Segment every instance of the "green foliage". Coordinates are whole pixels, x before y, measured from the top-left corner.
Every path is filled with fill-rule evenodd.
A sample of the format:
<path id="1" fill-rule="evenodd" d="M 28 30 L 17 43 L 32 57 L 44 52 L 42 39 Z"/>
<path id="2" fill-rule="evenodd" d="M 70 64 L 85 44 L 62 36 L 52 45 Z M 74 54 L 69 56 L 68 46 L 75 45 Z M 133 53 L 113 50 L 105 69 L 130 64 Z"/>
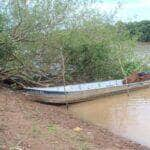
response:
<path id="1" fill-rule="evenodd" d="M 126 75 L 128 76 L 129 75 L 132 73 L 134 72 L 132 71 L 141 71 L 142 69 L 141 63 L 137 61 L 133 61 L 135 62 L 129 62 L 125 63 L 123 67 L 125 70 L 124 70 Z"/>
<path id="2" fill-rule="evenodd" d="M 49 133 L 53 133 L 56 132 L 57 129 L 55 124 L 49 124 L 48 127 L 48 131 Z"/>
<path id="3" fill-rule="evenodd" d="M 146 20 L 145 21 L 135 22 L 131 22 L 127 24 L 126 25 L 126 26 L 130 33 L 132 37 L 135 36 L 137 36 L 139 41 L 144 42 L 149 42 L 150 40 L 150 21 Z"/>
<path id="4" fill-rule="evenodd" d="M 11 55 L 13 52 L 13 51 L 15 48 L 12 42 L 8 37 L 9 36 L 0 33 L 0 60 L 4 60 L 2 61 L 9 59 L 10 59 Z"/>
<path id="5" fill-rule="evenodd" d="M 3 21 L 3 17 L 0 13 L 0 32 L 4 31 L 3 30 L 3 25 L 4 27 Z"/>
<path id="6" fill-rule="evenodd" d="M 134 40 L 131 40 L 128 31 L 125 30 L 124 26 L 118 25 L 114 26 L 110 24 L 105 22 L 101 22 L 101 24 L 96 20 L 95 19 L 93 24 L 93 20 L 86 22 L 86 24 L 82 26 L 82 30 L 81 28 L 75 30 L 71 30 L 69 34 L 67 34 L 68 38 L 65 38 L 65 46 L 64 48 L 65 54 L 67 58 L 67 76 L 68 74 L 73 77 L 75 77 L 74 76 L 82 81 L 84 80 L 86 81 L 114 79 L 119 78 L 123 78 L 124 74 L 119 63 L 119 58 L 122 61 L 124 69 L 127 74 L 131 73 L 133 70 L 138 69 L 138 63 L 136 66 L 134 61 L 129 61 L 134 58 L 134 54 L 132 49 L 134 45 Z M 74 69 L 71 73 L 70 68 L 72 66 L 74 66 Z M 131 59 L 128 58 L 131 57 Z"/>
<path id="7" fill-rule="evenodd" d="M 14 56 L 13 55 L 15 52 L 17 48 L 15 44 L 11 38 L 8 32 L 4 30 L 4 21 L 2 18 L 1 20 L 2 16 L 0 16 L 0 64 L 1 68 L 2 66 L 5 67 L 7 66 L 7 63 L 14 60 Z"/>
<path id="8" fill-rule="evenodd" d="M 132 49 L 134 45 L 134 39 L 131 40 L 129 32 L 124 24 L 120 23 L 113 25 L 104 18 L 103 19 L 99 13 L 96 13 L 87 9 L 86 14 L 78 9 L 81 3 L 78 3 L 74 0 L 68 0 L 64 1 L 58 0 L 51 1 L 47 0 L 41 1 L 30 1 L 30 5 L 26 4 L 26 1 L 18 0 L 7 7 L 6 16 L 6 21 L 0 31 L 0 58 L 1 66 L 4 65 L 7 70 L 13 70 L 13 73 L 28 76 L 29 79 L 38 81 L 48 79 L 51 77 L 54 72 L 49 70 L 55 64 L 61 64 L 61 54 L 62 52 L 65 58 L 66 74 L 66 79 L 68 82 L 79 81 L 88 81 L 120 78 L 124 77 L 119 61 L 119 59 L 127 74 L 135 69 L 138 69 L 139 65 L 132 61 L 133 54 Z M 55 76 L 62 76 L 60 70 Z"/>

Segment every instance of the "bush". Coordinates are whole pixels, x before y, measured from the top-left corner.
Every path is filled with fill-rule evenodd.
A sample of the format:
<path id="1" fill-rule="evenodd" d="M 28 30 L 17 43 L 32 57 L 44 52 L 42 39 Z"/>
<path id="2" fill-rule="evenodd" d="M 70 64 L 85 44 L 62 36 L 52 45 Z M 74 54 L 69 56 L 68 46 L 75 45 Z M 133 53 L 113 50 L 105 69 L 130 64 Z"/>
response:
<path id="1" fill-rule="evenodd" d="M 135 58 L 133 51 L 134 41 L 130 39 L 129 33 L 125 29 L 120 26 L 114 26 L 110 24 L 105 22 L 101 22 L 101 24 L 97 23 L 95 19 L 94 25 L 92 19 L 89 23 L 76 30 L 71 30 L 69 34 L 67 33 L 68 38 L 65 38 L 65 45 L 64 49 L 66 57 L 67 57 L 66 61 L 67 65 L 67 73 L 66 71 L 67 76 L 74 77 L 83 81 L 103 80 L 114 79 L 124 78 L 124 76 L 129 74 L 135 70 L 139 70 L 140 62 L 137 63 L 137 58 Z M 74 69 L 71 73 L 69 68 L 73 66 Z M 70 78 L 68 79 L 72 80 L 75 78 Z M 121 59 L 121 64 L 119 63 Z"/>
<path id="2" fill-rule="evenodd" d="M 0 60 L 3 61 L 11 59 L 11 56 L 15 48 L 14 49 L 13 43 L 9 38 L 8 36 L 0 33 Z"/>
<path id="3" fill-rule="evenodd" d="M 86 10 L 86 14 L 84 17 L 84 13 L 75 11 L 78 7 L 75 10 L 74 0 L 66 1 L 57 0 L 53 2 L 46 0 L 43 2 L 39 2 L 35 3 L 30 1 L 32 7 L 27 7 L 24 1 L 19 0 L 19 1 L 12 3 L 11 7 L 7 7 L 10 14 L 6 16 L 7 20 L 5 26 L 5 30 L 1 30 L 0 37 L 0 63 L 8 70 L 15 70 L 15 74 L 19 74 L 24 75 L 30 79 L 38 81 L 45 80 L 52 78 L 49 82 L 54 82 L 53 76 L 51 70 L 55 70 L 54 66 L 59 66 L 55 74 L 55 79 L 60 79 L 61 74 L 60 69 L 62 65 L 61 54 L 65 57 L 66 80 L 71 83 L 75 81 L 86 82 L 98 80 L 104 80 L 122 78 L 127 74 L 131 72 L 135 69 L 139 69 L 140 64 L 136 64 L 136 57 L 133 61 L 129 61 L 134 57 L 132 49 L 135 41 L 130 39 L 130 35 L 125 26 L 121 24 L 113 24 L 109 22 L 99 14 L 94 13 L 91 11 Z"/>
<path id="4" fill-rule="evenodd" d="M 137 37 L 139 41 L 144 42 L 149 42 L 150 40 L 150 21 L 148 20 L 143 20 L 145 21 L 135 22 L 131 22 L 127 24 L 126 25 L 126 26 L 130 33 L 131 37 L 137 36 L 135 37 Z"/>
<path id="5" fill-rule="evenodd" d="M 5 26 L 4 21 L 4 16 L 0 15 L 0 65 L 6 65 L 7 62 L 12 59 L 12 54 L 15 49 L 14 43 L 13 42 L 10 38 L 9 34 L 4 30 Z"/>

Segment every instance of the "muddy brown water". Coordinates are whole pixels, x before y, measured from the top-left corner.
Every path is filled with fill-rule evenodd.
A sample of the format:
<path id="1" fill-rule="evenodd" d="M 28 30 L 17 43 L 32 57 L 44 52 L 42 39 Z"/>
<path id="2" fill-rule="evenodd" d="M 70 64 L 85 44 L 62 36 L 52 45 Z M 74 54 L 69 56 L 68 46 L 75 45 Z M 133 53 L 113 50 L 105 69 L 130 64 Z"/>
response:
<path id="1" fill-rule="evenodd" d="M 134 50 L 136 55 L 140 58 L 138 59 L 141 59 L 142 64 L 147 65 L 145 66 L 150 67 L 150 42 L 140 42 L 138 43 L 137 44 L 137 45 Z"/>
<path id="2" fill-rule="evenodd" d="M 85 102 L 72 105 L 69 108 L 70 112 L 74 114 L 76 116 L 82 119 L 104 127 L 108 129 L 114 133 L 132 140 L 144 145 L 150 147 L 150 88 L 146 88 L 148 89 L 137 90 L 139 91 L 130 92 L 129 96 L 126 94 L 117 95 L 113 96 L 106 97 L 94 100 L 94 101 Z"/>

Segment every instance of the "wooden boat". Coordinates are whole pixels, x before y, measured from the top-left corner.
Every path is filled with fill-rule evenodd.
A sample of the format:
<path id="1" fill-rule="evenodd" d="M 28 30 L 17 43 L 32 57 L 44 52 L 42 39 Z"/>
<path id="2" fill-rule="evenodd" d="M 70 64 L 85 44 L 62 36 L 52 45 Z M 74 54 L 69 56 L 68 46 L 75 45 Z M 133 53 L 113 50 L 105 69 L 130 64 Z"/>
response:
<path id="1" fill-rule="evenodd" d="M 61 105 L 64 104 L 69 104 L 81 102 L 85 101 L 94 100 L 94 99 L 106 96 L 116 95 L 117 94 L 126 93 L 128 94 L 132 91 L 150 87 L 150 80 L 142 82 L 139 82 L 127 84 L 123 84 L 122 80 L 113 80 L 109 81 L 97 82 L 92 83 L 88 83 L 73 85 L 68 85 L 64 87 L 62 86 L 55 87 L 39 88 L 33 88 L 29 87 L 25 88 L 25 92 L 27 92 L 31 99 L 35 101 L 46 103 Z"/>

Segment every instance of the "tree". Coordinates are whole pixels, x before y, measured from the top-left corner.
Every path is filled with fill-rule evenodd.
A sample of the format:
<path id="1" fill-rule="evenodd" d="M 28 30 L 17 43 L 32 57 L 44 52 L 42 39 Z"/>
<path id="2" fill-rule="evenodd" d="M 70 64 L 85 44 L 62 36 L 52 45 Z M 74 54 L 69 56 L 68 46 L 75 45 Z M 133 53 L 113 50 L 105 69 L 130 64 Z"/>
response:
<path id="1" fill-rule="evenodd" d="M 149 42 L 150 40 L 150 21 L 146 20 L 142 20 L 144 21 L 137 22 L 133 22 L 126 24 L 127 28 L 129 31 L 132 37 L 137 36 L 138 40 L 142 42 Z"/>
<path id="2" fill-rule="evenodd" d="M 61 54 L 64 55 L 66 68 L 66 77 L 68 82 L 79 81 L 88 81 L 121 78 L 124 76 L 120 64 L 125 68 L 125 73 L 127 74 L 138 68 L 139 64 L 134 57 L 132 51 L 132 47 L 134 42 L 130 37 L 128 32 L 125 27 L 120 24 L 114 25 L 108 20 L 102 17 L 102 15 L 97 12 L 89 10 L 90 9 L 83 10 L 81 4 L 73 0 L 64 1 L 60 0 L 48 1 L 50 0 L 38 0 L 26 2 L 21 0 L 13 0 L 7 4 L 7 11 L 3 10 L 3 13 L 6 17 L 4 28 L 1 39 L 5 33 L 6 37 L 5 45 L 10 45 L 10 48 L 2 48 L 5 53 L 8 49 L 10 55 L 6 55 L 5 59 L 2 61 L 2 65 L 3 69 L 7 69 L 12 76 L 15 75 L 20 76 L 31 81 L 42 82 L 46 80 L 51 80 L 48 82 L 55 82 L 53 74 L 56 68 L 54 67 L 58 66 L 58 70 L 55 75 L 55 79 L 62 75 L 60 71 L 61 69 Z M 8 60 L 5 63 L 4 60 Z"/>

